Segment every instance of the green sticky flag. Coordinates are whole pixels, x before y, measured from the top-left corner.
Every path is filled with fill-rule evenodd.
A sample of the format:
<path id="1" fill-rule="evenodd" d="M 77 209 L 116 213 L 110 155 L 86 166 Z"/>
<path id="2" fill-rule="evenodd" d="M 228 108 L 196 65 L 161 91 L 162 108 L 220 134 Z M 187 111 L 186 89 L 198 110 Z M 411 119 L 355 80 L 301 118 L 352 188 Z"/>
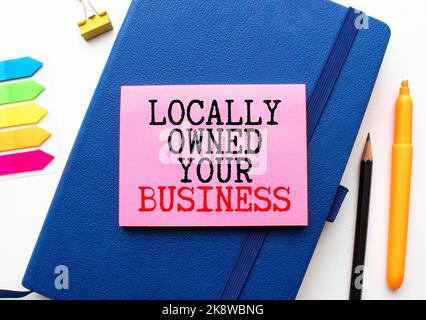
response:
<path id="1" fill-rule="evenodd" d="M 32 80 L 26 80 L 28 81 L 23 81 L 11 83 L 4 85 L 0 86 L 0 105 L 8 104 L 13 103 L 33 100 L 36 98 L 44 91 L 45 87 L 38 83 Z"/>

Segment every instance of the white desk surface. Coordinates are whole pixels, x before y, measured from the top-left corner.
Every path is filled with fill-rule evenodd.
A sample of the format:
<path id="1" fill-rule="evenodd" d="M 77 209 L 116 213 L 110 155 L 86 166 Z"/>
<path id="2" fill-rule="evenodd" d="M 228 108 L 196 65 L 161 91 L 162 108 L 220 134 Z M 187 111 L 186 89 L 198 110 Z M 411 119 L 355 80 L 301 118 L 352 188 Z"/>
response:
<path id="1" fill-rule="evenodd" d="M 347 299 L 348 295 L 353 245 L 359 165 L 363 145 L 368 131 L 372 134 L 375 161 L 366 262 L 368 276 L 365 280 L 364 299 L 426 299 L 426 207 L 424 182 L 426 178 L 426 95 L 426 21 L 424 17 L 426 2 L 422 0 L 408 0 L 403 2 L 395 0 L 337 0 L 342 4 L 355 7 L 388 23 L 392 30 L 392 38 L 371 101 L 343 179 L 343 184 L 351 190 L 335 223 L 326 225 L 299 293 L 298 299 Z M 46 63 L 34 79 L 46 85 L 47 90 L 37 101 L 50 110 L 46 123 L 55 127 L 52 138 L 60 142 L 56 151 L 63 159 L 58 160 L 57 173 L 0 181 L 0 288 L 15 290 L 23 289 L 20 283 L 59 179 L 61 170 L 69 153 L 98 80 L 131 0 L 110 1 L 93 0 L 95 7 L 108 11 L 115 27 L 114 31 L 87 43 L 80 37 L 76 23 L 84 15 L 77 0 L 15 0 L 0 2 L 0 35 L 1 41 L 0 60 L 29 55 Z M 391 148 L 393 132 L 393 111 L 400 81 L 409 78 L 415 105 L 414 136 L 415 154 L 413 168 L 412 196 L 405 283 L 399 292 L 388 291 L 385 281 Z M 29 298 L 38 299 L 43 298 L 33 293 Z"/>

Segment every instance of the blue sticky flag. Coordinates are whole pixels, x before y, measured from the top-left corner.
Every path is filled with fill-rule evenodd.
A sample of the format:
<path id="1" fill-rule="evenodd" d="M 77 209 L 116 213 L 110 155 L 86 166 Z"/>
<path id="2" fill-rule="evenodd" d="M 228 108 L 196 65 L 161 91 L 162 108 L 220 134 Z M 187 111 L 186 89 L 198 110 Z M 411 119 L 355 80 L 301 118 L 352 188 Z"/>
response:
<path id="1" fill-rule="evenodd" d="M 41 67 L 43 63 L 30 57 L 25 57 L 21 58 L 15 59 L 10 60 L 0 61 L 0 82 L 5 81 L 23 78 L 29 77 L 36 73 Z"/>

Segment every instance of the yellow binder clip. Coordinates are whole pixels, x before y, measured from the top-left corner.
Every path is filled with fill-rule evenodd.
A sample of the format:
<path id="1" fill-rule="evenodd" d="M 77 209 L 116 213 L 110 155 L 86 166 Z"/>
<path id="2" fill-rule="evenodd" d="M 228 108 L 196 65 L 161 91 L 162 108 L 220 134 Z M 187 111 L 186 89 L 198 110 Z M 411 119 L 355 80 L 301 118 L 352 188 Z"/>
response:
<path id="1" fill-rule="evenodd" d="M 94 14 L 90 16 L 87 15 L 87 10 L 86 5 L 84 0 L 81 0 L 83 7 L 85 15 L 85 20 L 80 21 L 78 24 L 82 37 L 87 41 L 104 33 L 113 29 L 112 24 L 106 11 L 97 12 L 90 1 L 91 0 L 87 0 L 87 2 L 91 8 L 93 10 Z"/>

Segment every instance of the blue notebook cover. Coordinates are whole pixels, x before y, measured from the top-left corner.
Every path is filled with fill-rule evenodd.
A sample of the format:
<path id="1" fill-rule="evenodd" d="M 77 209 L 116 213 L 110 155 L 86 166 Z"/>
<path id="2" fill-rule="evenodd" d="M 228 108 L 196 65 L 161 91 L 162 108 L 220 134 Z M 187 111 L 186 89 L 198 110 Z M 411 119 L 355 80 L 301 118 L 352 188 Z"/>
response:
<path id="1" fill-rule="evenodd" d="M 117 39 L 95 93 L 68 161 L 31 259 L 23 281 L 24 286 L 50 298 L 61 299 L 219 299 L 248 231 L 243 228 L 185 229 L 119 228 L 118 223 L 118 176 L 120 87 L 124 85 L 169 84 L 201 84 L 306 83 L 309 96 L 315 87 L 349 9 L 326 0 L 203 0 L 160 1 L 156 0 L 134 0 Z M 309 226 L 298 228 L 271 228 L 240 295 L 240 299 L 294 299 L 301 283 L 331 206 L 371 95 L 390 35 L 390 29 L 383 23 L 370 17 L 368 29 L 360 30 L 310 142 L 308 159 L 309 181 Z M 69 289 L 59 290 L 55 288 L 55 269 L 60 264 L 69 269 Z"/>

